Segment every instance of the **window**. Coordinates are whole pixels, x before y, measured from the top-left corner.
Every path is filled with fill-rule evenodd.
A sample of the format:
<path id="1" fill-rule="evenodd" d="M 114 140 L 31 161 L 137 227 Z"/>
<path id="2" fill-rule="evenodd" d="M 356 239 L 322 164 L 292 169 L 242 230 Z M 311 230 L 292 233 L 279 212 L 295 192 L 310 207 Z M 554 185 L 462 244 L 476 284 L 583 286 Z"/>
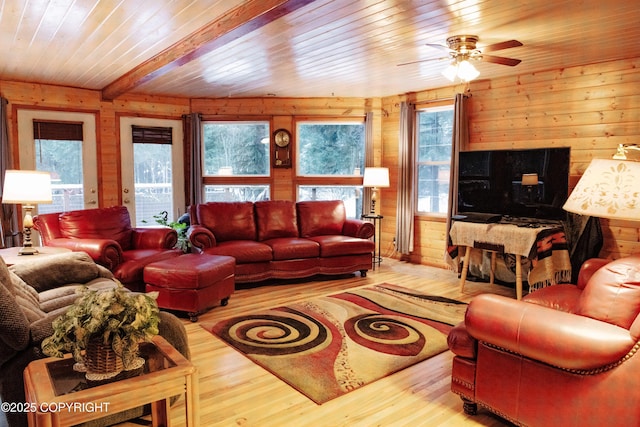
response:
<path id="1" fill-rule="evenodd" d="M 172 127 L 152 127 L 132 125 L 133 160 L 135 197 L 136 225 L 155 224 L 154 216 L 165 211 L 169 214 L 169 220 L 173 220 L 173 193 L 172 176 L 173 172 L 172 155 Z"/>
<path id="2" fill-rule="evenodd" d="M 299 155 L 298 174 L 302 176 L 348 176 L 359 175 L 364 167 L 364 123 L 324 123 L 318 122 L 312 123 L 298 123 L 297 130 L 298 147 Z"/>
<path id="3" fill-rule="evenodd" d="M 83 174 L 83 123 L 59 122 L 33 120 L 33 128 L 36 170 L 51 172 L 52 184 L 52 203 L 39 205 L 38 213 L 46 213 L 59 212 L 80 209 L 84 209 Z"/>
<path id="4" fill-rule="evenodd" d="M 364 168 L 365 144 L 365 130 L 364 121 L 302 121 L 297 123 L 296 136 L 298 153 L 297 158 L 298 200 L 343 200 L 349 217 L 354 218 L 359 217 L 362 210 L 362 172 Z"/>
<path id="5" fill-rule="evenodd" d="M 205 202 L 238 201 L 253 201 L 268 200 L 270 194 L 268 185 L 205 185 Z"/>
<path id="6" fill-rule="evenodd" d="M 450 170 L 453 124 L 453 105 L 446 105 L 419 110 L 416 114 L 416 184 L 417 210 L 419 214 L 447 215 L 450 178 Z"/>
<path id="7" fill-rule="evenodd" d="M 203 157 L 204 201 L 251 201 L 268 200 L 270 195 L 270 123 L 266 121 L 208 121 L 203 123 Z"/>
<path id="8" fill-rule="evenodd" d="M 270 166 L 270 127 L 268 122 L 204 122 L 203 127 L 203 176 L 269 176 Z"/>

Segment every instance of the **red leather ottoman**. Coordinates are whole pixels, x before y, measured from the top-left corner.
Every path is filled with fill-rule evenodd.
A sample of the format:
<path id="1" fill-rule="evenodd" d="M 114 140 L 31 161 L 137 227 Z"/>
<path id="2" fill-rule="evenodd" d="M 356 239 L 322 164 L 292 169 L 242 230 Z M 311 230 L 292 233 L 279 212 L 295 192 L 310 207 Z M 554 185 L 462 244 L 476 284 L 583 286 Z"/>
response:
<path id="1" fill-rule="evenodd" d="M 191 321 L 196 322 L 198 315 L 220 302 L 220 305 L 225 306 L 235 289 L 235 258 L 228 256 L 200 254 L 186 254 L 181 256 L 152 263 L 144 267 L 144 279 L 146 292 L 158 292 L 157 304 L 161 308 L 187 312 Z"/>

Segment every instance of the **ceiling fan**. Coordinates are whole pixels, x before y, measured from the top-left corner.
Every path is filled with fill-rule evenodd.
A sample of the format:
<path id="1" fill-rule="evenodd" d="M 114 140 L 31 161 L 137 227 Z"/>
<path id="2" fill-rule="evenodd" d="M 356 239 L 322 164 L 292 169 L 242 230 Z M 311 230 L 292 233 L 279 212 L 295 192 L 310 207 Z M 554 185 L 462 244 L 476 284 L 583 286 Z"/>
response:
<path id="1" fill-rule="evenodd" d="M 439 44 L 427 44 L 427 46 L 447 51 L 448 57 L 434 58 L 414 61 L 397 64 L 400 66 L 436 60 L 442 60 L 449 59 L 451 62 L 450 67 L 446 69 L 443 73 L 452 80 L 457 76 L 464 80 L 471 80 L 479 75 L 479 73 L 468 60 L 475 60 L 510 66 L 517 66 L 522 60 L 492 55 L 488 55 L 485 53 L 516 47 L 523 46 L 522 43 L 516 40 L 510 40 L 489 45 L 479 49 L 476 45 L 479 39 L 477 35 L 456 35 L 446 38 L 447 46 Z"/>

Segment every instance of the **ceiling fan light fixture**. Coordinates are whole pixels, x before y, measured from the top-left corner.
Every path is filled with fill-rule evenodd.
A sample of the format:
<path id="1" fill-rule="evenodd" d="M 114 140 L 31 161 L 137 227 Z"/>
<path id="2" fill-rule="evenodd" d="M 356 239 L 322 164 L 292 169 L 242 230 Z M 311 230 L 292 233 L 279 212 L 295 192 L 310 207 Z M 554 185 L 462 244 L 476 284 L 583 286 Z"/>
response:
<path id="1" fill-rule="evenodd" d="M 458 65 L 458 70 L 457 74 L 460 79 L 464 81 L 469 81 L 473 80 L 479 76 L 480 72 L 467 60 L 462 60 Z"/>
<path id="2" fill-rule="evenodd" d="M 458 69 L 457 64 L 451 63 L 441 72 L 442 75 L 452 82 L 455 81 L 456 77 L 458 73 Z"/>
<path id="3" fill-rule="evenodd" d="M 443 76 L 452 82 L 454 82 L 457 78 L 465 82 L 473 80 L 479 76 L 480 72 L 466 59 L 461 60 L 458 58 L 451 63 L 441 72 Z"/>

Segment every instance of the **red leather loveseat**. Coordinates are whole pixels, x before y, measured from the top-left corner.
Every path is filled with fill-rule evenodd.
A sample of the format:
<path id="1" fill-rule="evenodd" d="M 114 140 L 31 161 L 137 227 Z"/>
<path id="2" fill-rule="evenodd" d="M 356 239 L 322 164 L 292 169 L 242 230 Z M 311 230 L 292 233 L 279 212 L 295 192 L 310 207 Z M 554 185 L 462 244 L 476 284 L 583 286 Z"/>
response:
<path id="1" fill-rule="evenodd" d="M 514 423 L 521 426 L 560 427 L 638 426 L 640 422 L 640 355 L 636 354 L 640 346 L 640 254 L 609 262 L 602 260 L 588 260 L 581 268 L 577 284 L 556 285 L 539 290 L 519 301 L 495 295 L 481 295 L 473 299 L 468 307 L 464 323 L 456 326 L 449 334 L 449 347 L 454 354 L 452 374 L 452 391 L 462 396 L 466 413 L 474 413 L 478 404 Z"/>
<path id="2" fill-rule="evenodd" d="M 236 259 L 235 278 L 236 283 L 256 282 L 272 278 L 284 279 L 309 277 L 317 274 L 338 275 L 360 271 L 363 277 L 372 266 L 373 242 L 369 240 L 375 230 L 371 223 L 355 219 L 347 219 L 343 201 L 308 201 L 304 202 L 280 201 L 261 201 L 257 202 L 211 202 L 190 206 L 190 226 L 188 234 L 194 252 L 216 255 L 227 255 Z"/>
<path id="3" fill-rule="evenodd" d="M 34 226 L 39 231 L 44 245 L 67 248 L 73 251 L 86 252 L 96 263 L 108 268 L 121 283 L 131 290 L 144 292 L 143 269 L 150 263 L 181 255 L 182 251 L 173 249 L 177 242 L 177 232 L 167 227 L 140 228 L 132 227 L 126 206 L 115 206 L 113 207 L 72 211 L 61 213 L 42 214 L 34 217 Z"/>

